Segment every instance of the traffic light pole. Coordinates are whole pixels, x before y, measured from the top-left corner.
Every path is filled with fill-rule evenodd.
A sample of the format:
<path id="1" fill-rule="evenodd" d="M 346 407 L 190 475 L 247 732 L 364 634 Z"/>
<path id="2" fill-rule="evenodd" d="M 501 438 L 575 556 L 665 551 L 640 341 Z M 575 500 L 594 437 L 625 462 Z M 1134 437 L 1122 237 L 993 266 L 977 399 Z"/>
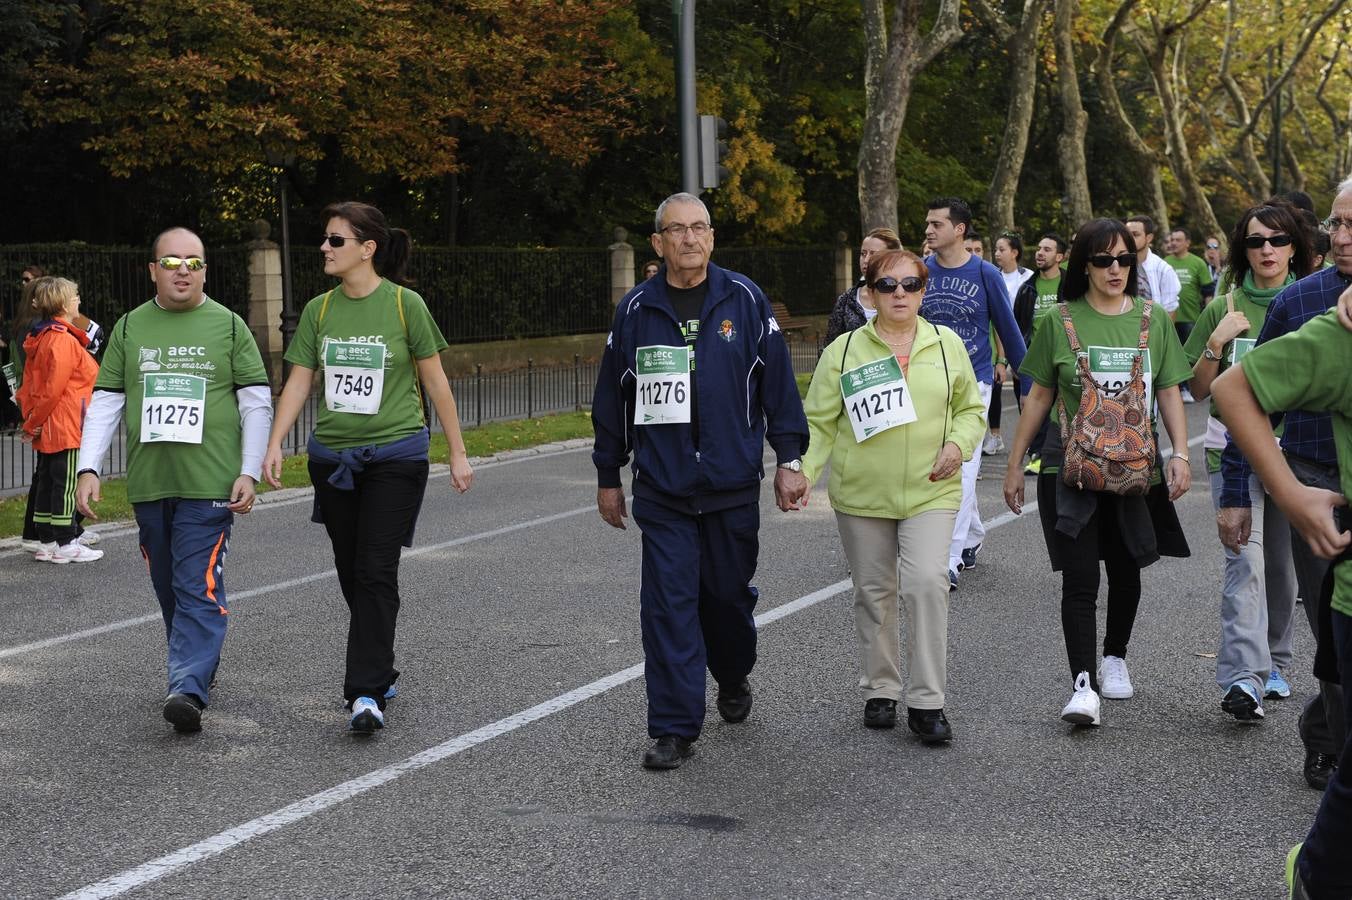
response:
<path id="1" fill-rule="evenodd" d="M 682 191 L 697 195 L 701 190 L 698 123 L 696 101 L 695 54 L 695 0 L 673 0 L 673 13 L 676 18 L 677 45 L 676 64 L 680 144 L 681 179 Z"/>

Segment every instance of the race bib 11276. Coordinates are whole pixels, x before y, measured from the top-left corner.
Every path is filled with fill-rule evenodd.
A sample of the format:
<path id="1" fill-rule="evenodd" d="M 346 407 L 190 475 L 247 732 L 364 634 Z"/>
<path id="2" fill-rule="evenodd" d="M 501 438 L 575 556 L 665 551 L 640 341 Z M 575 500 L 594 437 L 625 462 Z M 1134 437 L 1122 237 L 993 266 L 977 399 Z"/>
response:
<path id="1" fill-rule="evenodd" d="M 635 425 L 649 425 L 687 423 L 691 422 L 690 374 L 690 352 L 685 346 L 655 346 L 637 347 L 635 360 L 636 384 Z"/>

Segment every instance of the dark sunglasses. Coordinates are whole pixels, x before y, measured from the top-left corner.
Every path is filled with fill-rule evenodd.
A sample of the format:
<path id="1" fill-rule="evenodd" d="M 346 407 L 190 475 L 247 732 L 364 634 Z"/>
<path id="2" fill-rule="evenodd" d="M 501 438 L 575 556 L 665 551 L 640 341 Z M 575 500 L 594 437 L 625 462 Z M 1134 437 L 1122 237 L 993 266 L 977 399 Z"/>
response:
<path id="1" fill-rule="evenodd" d="M 916 293 L 923 289 L 923 281 L 918 276 L 907 276 L 899 280 L 890 276 L 885 276 L 875 280 L 870 286 L 874 290 L 883 294 L 892 294 L 899 288 L 906 293 Z"/>
<path id="2" fill-rule="evenodd" d="M 348 241 L 356 241 L 360 243 L 357 238 L 334 234 L 328 234 L 323 237 L 320 244 L 321 248 L 326 242 L 330 247 L 337 248 L 341 248 Z"/>
<path id="3" fill-rule="evenodd" d="M 1135 253 L 1123 253 L 1115 256 L 1104 253 L 1089 256 L 1087 262 L 1096 268 L 1103 269 L 1110 268 L 1115 262 L 1124 269 L 1135 265 L 1137 258 Z"/>
<path id="4" fill-rule="evenodd" d="M 189 271 L 194 272 L 199 271 L 205 267 L 206 263 L 201 257 L 189 257 L 165 256 L 157 259 L 157 264 L 161 269 L 170 270 L 176 270 L 185 265 Z"/>
<path id="5" fill-rule="evenodd" d="M 1287 234 L 1275 234 L 1270 236 L 1254 235 L 1250 235 L 1246 236 L 1243 242 L 1243 246 L 1248 249 L 1261 249 L 1265 243 L 1270 243 L 1274 248 L 1279 247 L 1285 247 L 1293 244 L 1293 238 Z"/>

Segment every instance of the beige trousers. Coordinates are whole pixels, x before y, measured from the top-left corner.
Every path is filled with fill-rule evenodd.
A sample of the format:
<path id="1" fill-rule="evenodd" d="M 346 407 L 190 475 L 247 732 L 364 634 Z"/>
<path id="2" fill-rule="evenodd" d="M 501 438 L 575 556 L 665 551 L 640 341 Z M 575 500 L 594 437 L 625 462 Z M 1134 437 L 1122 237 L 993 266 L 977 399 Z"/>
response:
<path id="1" fill-rule="evenodd" d="M 910 679 L 904 702 L 908 707 L 925 710 L 943 709 L 945 701 L 948 608 L 949 596 L 948 551 L 957 510 L 931 510 L 903 520 L 855 516 L 836 512 L 838 528 L 853 577 L 855 619 L 860 644 L 861 666 L 860 685 L 868 699 L 883 698 L 901 701 L 903 684 L 900 663 L 899 598 L 905 605 L 909 622 L 907 648 Z"/>

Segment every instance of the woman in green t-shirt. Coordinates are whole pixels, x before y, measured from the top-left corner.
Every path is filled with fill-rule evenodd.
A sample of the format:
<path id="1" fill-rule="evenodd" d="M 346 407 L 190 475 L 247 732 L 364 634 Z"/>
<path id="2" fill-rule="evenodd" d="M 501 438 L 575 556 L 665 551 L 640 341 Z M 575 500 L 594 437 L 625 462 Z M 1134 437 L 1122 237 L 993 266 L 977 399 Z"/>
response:
<path id="1" fill-rule="evenodd" d="M 1059 475 L 1061 455 L 1059 430 L 1051 429 L 1038 484 L 1038 505 L 1053 569 L 1062 572 L 1062 625 L 1075 692 L 1062 711 L 1063 720 L 1079 725 L 1099 725 L 1101 720 L 1100 696 L 1125 700 L 1135 693 L 1124 661 L 1141 594 L 1140 569 L 1164 555 L 1187 555 L 1186 544 L 1161 487 L 1147 499 L 1079 489 L 1064 482 Z M 1082 349 L 1087 354 L 1092 378 L 1107 391 L 1126 382 L 1138 349 L 1145 304 L 1136 297 L 1137 259 L 1129 231 L 1117 220 L 1096 219 L 1078 229 L 1061 288 Z M 1081 393 L 1076 356 L 1058 316 L 1038 328 L 1019 373 L 1033 381 L 1010 452 L 1003 493 L 1012 511 L 1021 513 L 1024 497 L 1023 454 L 1059 392 L 1069 424 L 1078 409 Z M 1162 310 L 1151 309 L 1144 366 L 1147 403 L 1159 409 L 1174 449 L 1165 472 L 1168 502 L 1180 497 L 1190 486 L 1185 416 L 1179 387 L 1190 375 L 1174 328 Z M 1107 624 L 1101 664 L 1096 667 L 1096 604 L 1102 559 L 1108 578 Z"/>
<path id="2" fill-rule="evenodd" d="M 344 201 L 323 210 L 326 232 L 320 245 L 326 274 L 341 279 L 341 284 L 307 303 L 285 358 L 293 365 L 279 400 L 264 465 L 264 475 L 272 486 L 280 487 L 283 440 L 310 399 L 316 373 L 322 370 L 322 394 L 308 448 L 308 468 L 315 491 L 315 520 L 323 522 L 331 540 L 340 585 L 350 611 L 344 691 L 353 731 L 368 733 L 384 726 L 384 710 L 399 674 L 394 665 L 395 624 L 400 603 L 397 574 L 402 546 L 410 546 L 428 476 L 429 435 L 421 397 L 425 389 L 440 419 L 448 442 L 452 485 L 461 494 L 470 488 L 473 476 L 459 427 L 457 407 L 438 354 L 448 345 L 419 295 L 404 286 L 412 243 L 407 231 L 389 228 L 381 211 L 367 204 Z"/>
<path id="3" fill-rule="evenodd" d="M 1223 484 L 1220 462 L 1228 437 L 1212 403 L 1204 445 L 1213 501 L 1221 528 L 1248 522 L 1249 540 L 1236 552 L 1222 546 L 1225 562 L 1221 588 L 1221 639 L 1217 657 L 1216 680 L 1223 693 L 1220 708 L 1242 722 L 1263 718 L 1263 698 L 1289 696 L 1291 691 L 1282 673 L 1292 662 L 1292 627 L 1297 592 L 1289 526 L 1279 508 L 1269 501 L 1256 477 L 1250 477 L 1248 508 L 1221 508 Z M 1210 396 L 1212 381 L 1254 347 L 1274 297 L 1288 284 L 1308 274 L 1313 264 L 1308 233 L 1291 204 L 1275 200 L 1248 209 L 1239 219 L 1230 239 L 1229 269 L 1234 287 L 1203 310 L 1184 349 L 1192 370 L 1191 390 L 1197 400 Z"/>

